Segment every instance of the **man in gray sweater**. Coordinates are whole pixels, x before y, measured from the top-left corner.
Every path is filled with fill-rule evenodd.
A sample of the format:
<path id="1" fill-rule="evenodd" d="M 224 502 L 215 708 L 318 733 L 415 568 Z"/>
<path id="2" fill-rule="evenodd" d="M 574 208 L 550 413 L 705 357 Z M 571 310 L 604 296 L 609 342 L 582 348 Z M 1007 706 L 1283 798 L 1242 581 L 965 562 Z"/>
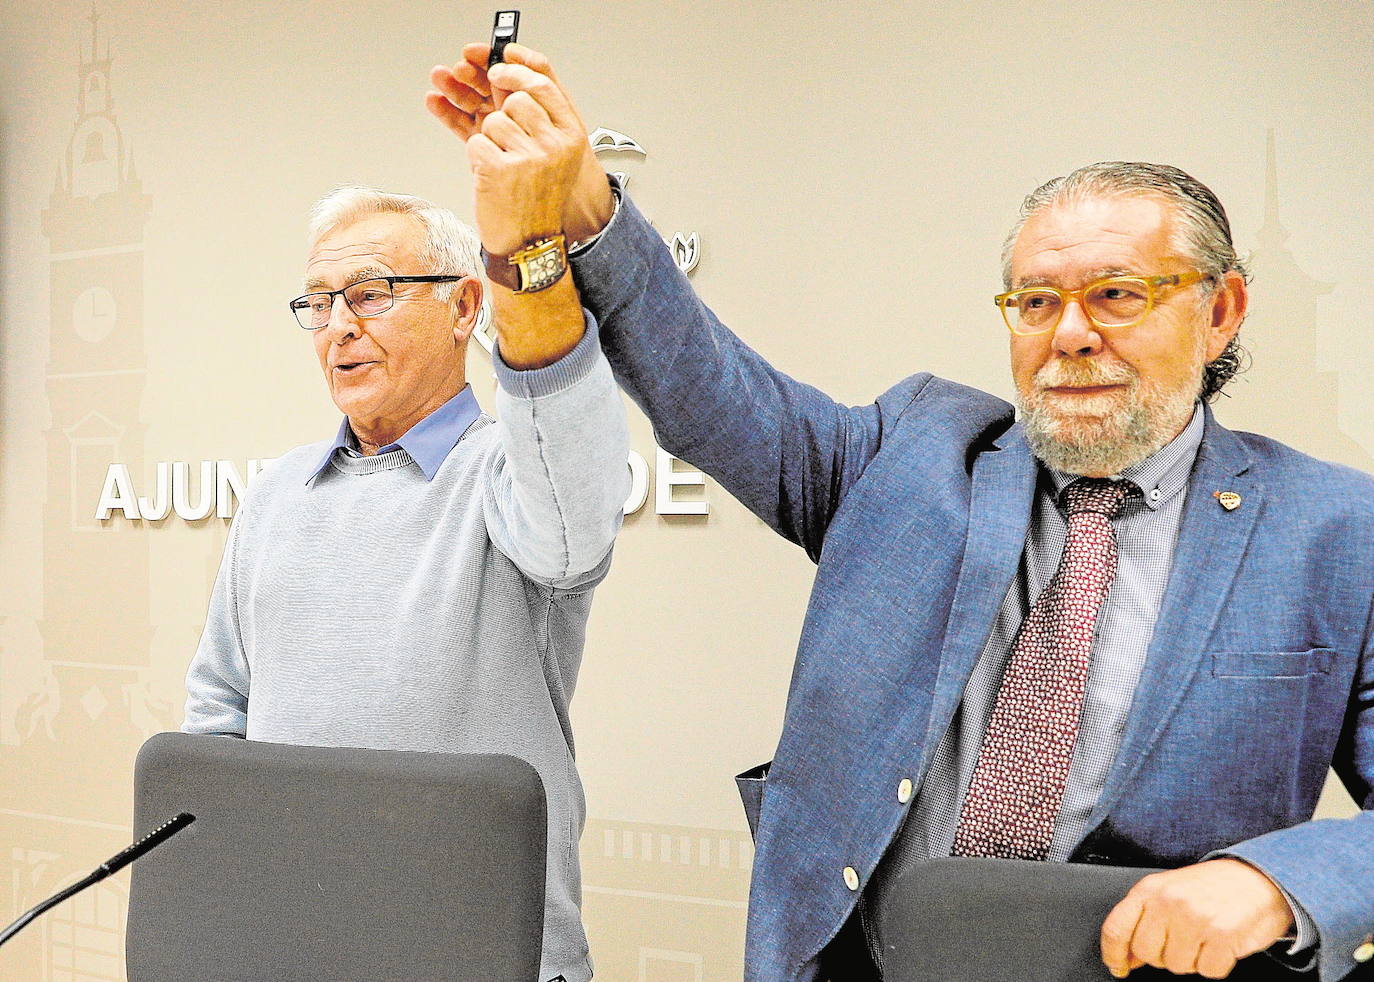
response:
<path id="1" fill-rule="evenodd" d="M 549 808 L 546 904 L 541 978 L 586 982 L 592 970 L 581 920 L 577 844 L 585 814 L 568 713 L 579 667 L 593 587 L 605 576 L 629 487 L 625 413 L 591 320 L 566 323 L 537 315 L 546 295 L 569 289 L 568 277 L 545 264 L 541 279 L 491 289 L 496 330 L 497 421 L 482 413 L 465 378 L 465 350 L 485 295 L 476 236 L 450 213 L 418 198 L 345 187 L 321 199 L 312 215 L 304 294 L 290 307 L 311 338 L 334 403 L 346 415 L 335 438 L 292 450 L 260 474 L 233 522 L 198 650 L 188 673 L 185 730 L 284 743 L 430 751 L 510 753 L 533 763 L 544 783 Z"/>

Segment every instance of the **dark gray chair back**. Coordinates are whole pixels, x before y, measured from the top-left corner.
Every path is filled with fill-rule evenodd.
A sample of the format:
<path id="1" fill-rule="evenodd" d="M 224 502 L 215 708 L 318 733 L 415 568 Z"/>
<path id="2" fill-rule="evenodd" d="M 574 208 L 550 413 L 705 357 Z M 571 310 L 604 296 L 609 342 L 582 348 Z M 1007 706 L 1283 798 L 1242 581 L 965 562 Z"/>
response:
<path id="1" fill-rule="evenodd" d="M 1077 864 L 1041 863 L 981 859 L 942 859 L 919 864 L 901 877 L 891 892 L 884 919 L 884 982 L 1116 982 L 1100 961 L 1100 927 L 1106 916 L 1137 880 L 1154 870 Z M 1262 953 L 1240 962 L 1230 978 L 1239 982 L 1289 982 L 1312 977 L 1291 970 Z M 1130 982 L 1157 982 L 1201 979 L 1143 967 L 1130 974 Z"/>
<path id="2" fill-rule="evenodd" d="M 166 732 L 149 739 L 138 755 L 135 779 L 135 833 L 141 835 L 182 810 L 197 816 L 192 825 L 133 865 L 126 938 L 128 982 L 380 982 L 479 982 L 538 979 L 545 885 L 546 810 L 543 786 L 532 765 L 511 757 L 288 746 Z"/>

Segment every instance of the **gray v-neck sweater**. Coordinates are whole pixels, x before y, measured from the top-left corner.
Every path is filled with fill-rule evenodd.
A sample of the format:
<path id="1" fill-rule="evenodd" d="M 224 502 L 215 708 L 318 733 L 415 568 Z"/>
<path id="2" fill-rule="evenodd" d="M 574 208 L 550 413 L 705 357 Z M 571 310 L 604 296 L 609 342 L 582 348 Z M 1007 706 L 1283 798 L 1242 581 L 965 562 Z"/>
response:
<path id="1" fill-rule="evenodd" d="M 328 442 L 294 449 L 263 471 L 234 520 L 199 647 L 188 674 L 185 730 L 292 744 L 432 751 L 509 753 L 532 763 L 544 782 L 548 804 L 548 850 L 542 978 L 586 982 L 592 972 L 581 922 L 577 841 L 586 815 L 567 710 L 579 669 L 593 587 L 605 576 L 629 487 L 626 426 L 622 403 L 589 317 L 587 333 L 574 351 L 549 368 L 517 373 L 496 360 L 499 422 L 481 416 L 448 455 L 431 482 L 402 448 L 367 458 L 336 452 L 325 470 L 310 480 Z"/>

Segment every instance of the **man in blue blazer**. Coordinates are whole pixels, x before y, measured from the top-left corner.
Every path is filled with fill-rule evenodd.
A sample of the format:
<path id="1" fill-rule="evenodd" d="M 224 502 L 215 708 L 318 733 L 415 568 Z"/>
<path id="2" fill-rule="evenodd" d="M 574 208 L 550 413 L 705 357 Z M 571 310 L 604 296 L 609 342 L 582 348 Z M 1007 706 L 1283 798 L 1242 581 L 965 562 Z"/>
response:
<path id="1" fill-rule="evenodd" d="M 996 298 L 1008 325 L 1019 412 L 996 397 L 924 374 L 905 379 L 869 405 L 850 409 L 775 370 L 722 325 L 695 296 L 656 234 L 596 164 L 577 113 L 541 55 L 514 45 L 488 74 L 485 45 L 468 45 L 458 66 L 434 70 L 428 108 L 468 143 L 483 240 L 506 245 L 487 258 L 489 273 L 527 283 L 527 302 L 566 318 L 566 298 L 540 301 L 539 284 L 571 267 L 582 303 L 621 382 L 653 421 L 660 443 L 704 470 L 819 564 L 775 760 L 743 784 L 758 838 L 746 942 L 746 979 L 774 982 L 881 974 L 887 888 L 913 861 L 949 853 L 1169 868 L 1139 882 L 1102 925 L 1103 962 L 1119 977 L 1142 965 L 1223 978 L 1239 958 L 1265 949 L 1316 966 L 1324 982 L 1347 976 L 1374 955 L 1374 483 L 1367 475 L 1314 460 L 1264 437 L 1225 430 L 1206 404 L 1235 371 L 1247 278 L 1216 196 L 1178 169 L 1154 164 L 1093 164 L 1029 195 L 1004 256 L 1005 293 Z M 1328 765 L 1366 810 L 1351 819 L 1311 821 Z"/>

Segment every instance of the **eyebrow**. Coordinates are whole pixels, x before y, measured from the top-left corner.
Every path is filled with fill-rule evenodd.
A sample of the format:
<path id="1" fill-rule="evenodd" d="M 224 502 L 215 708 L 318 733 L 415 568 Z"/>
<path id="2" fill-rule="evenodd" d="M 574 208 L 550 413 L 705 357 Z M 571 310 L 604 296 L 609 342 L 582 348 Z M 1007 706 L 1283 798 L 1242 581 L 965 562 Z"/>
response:
<path id="1" fill-rule="evenodd" d="M 1124 267 L 1114 266 L 1096 268 L 1088 272 L 1082 280 L 1082 284 L 1090 283 L 1105 278 L 1120 276 L 1131 276 L 1138 275 L 1135 271 Z M 1022 279 L 1016 288 L 1022 288 L 1039 286 L 1052 285 L 1052 279 L 1047 276 L 1030 276 Z"/>
<path id="2" fill-rule="evenodd" d="M 346 287 L 368 279 L 388 277 L 393 274 L 389 270 L 379 265 L 370 265 L 362 267 L 351 272 L 343 286 Z M 324 291 L 328 289 L 327 281 L 317 277 L 311 277 L 304 282 L 304 289 L 308 292 Z"/>

